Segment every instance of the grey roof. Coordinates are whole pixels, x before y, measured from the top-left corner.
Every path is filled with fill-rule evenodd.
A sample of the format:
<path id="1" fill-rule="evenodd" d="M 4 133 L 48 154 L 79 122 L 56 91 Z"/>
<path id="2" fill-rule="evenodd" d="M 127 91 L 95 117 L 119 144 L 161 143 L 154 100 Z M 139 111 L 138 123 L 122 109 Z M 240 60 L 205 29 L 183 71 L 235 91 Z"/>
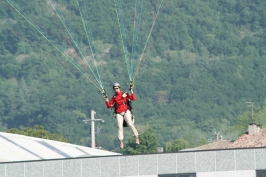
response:
<path id="1" fill-rule="evenodd" d="M 180 151 L 199 151 L 201 149 L 191 148 L 188 148 L 179 150 Z"/>
<path id="2" fill-rule="evenodd" d="M 73 144 L 44 139 L 15 134 L 0 132 L 0 162 L 28 161 L 33 160 L 56 159 L 72 158 L 79 157 L 107 156 L 120 155 L 123 154 L 103 150 L 91 148 Z"/>
<path id="3" fill-rule="evenodd" d="M 220 149 L 226 149 L 234 142 L 230 140 L 217 140 L 219 141 L 212 142 L 208 144 L 203 145 L 198 147 L 195 147 L 195 149 L 203 150 L 207 150 Z"/>

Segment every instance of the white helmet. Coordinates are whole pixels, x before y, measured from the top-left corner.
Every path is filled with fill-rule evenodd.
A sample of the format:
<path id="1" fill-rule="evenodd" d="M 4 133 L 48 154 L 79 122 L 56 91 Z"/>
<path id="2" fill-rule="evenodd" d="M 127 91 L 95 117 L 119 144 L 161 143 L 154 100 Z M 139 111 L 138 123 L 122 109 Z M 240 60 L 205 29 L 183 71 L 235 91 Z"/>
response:
<path id="1" fill-rule="evenodd" d="M 121 88 L 120 84 L 117 82 L 113 84 L 113 88 L 116 87 L 117 87 Z"/>

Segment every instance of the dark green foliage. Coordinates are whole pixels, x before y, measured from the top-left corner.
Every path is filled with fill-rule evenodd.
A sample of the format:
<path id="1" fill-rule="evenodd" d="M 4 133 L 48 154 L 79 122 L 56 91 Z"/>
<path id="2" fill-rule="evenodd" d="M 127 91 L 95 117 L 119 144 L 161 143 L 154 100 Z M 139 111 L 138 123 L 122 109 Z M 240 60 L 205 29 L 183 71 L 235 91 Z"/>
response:
<path id="1" fill-rule="evenodd" d="M 128 142 L 122 151 L 125 154 L 133 154 L 150 153 L 154 153 L 156 152 L 156 148 L 158 145 L 158 138 L 154 133 L 151 127 L 149 125 L 146 130 L 139 136 L 140 144 L 136 144 L 135 141 L 135 137 L 130 138 L 128 141 Z"/>
<path id="2" fill-rule="evenodd" d="M 266 96 L 266 29 L 266 1 L 223 0 L 213 1 L 198 0 L 174 1 L 167 1 L 156 22 L 135 80 L 135 92 L 137 96 L 137 101 L 133 102 L 134 112 L 136 119 L 136 126 L 143 131 L 143 125 L 151 124 L 153 128 L 153 133 L 142 134 L 143 147 L 133 145 L 133 140 L 129 140 L 129 147 L 134 147 L 127 153 L 154 152 L 156 145 L 175 140 L 185 140 L 190 147 L 201 145 L 214 137 L 214 132 L 219 132 L 227 139 L 235 138 L 246 129 L 250 109 L 246 105 L 247 100 L 255 102 L 256 121 L 264 125 L 265 113 L 264 109 Z M 90 118 L 90 110 L 96 110 L 96 118 L 101 118 L 105 120 L 104 125 L 96 121 L 96 126 L 102 126 L 101 132 L 96 137 L 96 142 L 106 149 L 113 149 L 117 147 L 116 122 L 112 115 L 112 111 L 107 110 L 101 94 L 62 54 L 68 52 L 70 56 L 89 73 L 89 68 L 84 66 L 84 62 L 71 38 L 52 9 L 51 4 L 44 1 L 13 0 L 15 5 L 62 51 L 60 52 L 50 43 L 5 1 L 0 1 L 0 130 L 38 125 L 42 125 L 51 133 L 61 134 L 73 143 L 90 146 L 90 124 L 84 124 L 82 120 Z M 93 43 L 96 47 L 99 58 L 97 62 L 103 84 L 110 98 L 113 94 L 111 87 L 113 82 L 120 82 L 124 91 L 128 91 L 129 83 L 120 34 L 113 1 L 96 0 L 98 1 L 85 1 L 93 37 Z M 71 0 L 58 1 L 59 7 L 71 29 L 74 38 L 82 51 L 91 57 L 89 45 L 75 1 Z M 159 6 L 158 1 L 150 0 L 144 1 L 137 53 L 138 58 L 143 50 L 155 14 Z M 131 53 L 134 12 L 134 1 L 123 1 L 125 27 L 127 36 L 129 53 Z M 152 145 L 148 145 L 150 137 Z M 159 144 L 154 138 L 158 138 Z"/>
<path id="3" fill-rule="evenodd" d="M 18 77 L 17 76 L 19 72 L 20 67 L 18 62 L 15 60 L 14 56 L 10 55 L 6 55 L 4 58 L 4 56 L 0 56 L 0 75 L 4 78 L 9 79 L 14 77 Z"/>
<path id="4" fill-rule="evenodd" d="M 69 140 L 65 139 L 62 135 L 58 134 L 52 134 L 45 130 L 43 126 L 35 125 L 32 127 L 28 127 L 22 130 L 21 130 L 14 128 L 11 129 L 4 132 L 10 133 L 19 134 L 33 137 L 42 138 L 46 139 L 59 141 L 64 142 L 69 142 Z"/>
<path id="5" fill-rule="evenodd" d="M 174 141 L 169 141 L 165 143 L 164 144 L 164 152 L 174 152 L 184 149 L 189 148 L 190 146 L 188 142 L 182 138 L 180 138 Z"/>

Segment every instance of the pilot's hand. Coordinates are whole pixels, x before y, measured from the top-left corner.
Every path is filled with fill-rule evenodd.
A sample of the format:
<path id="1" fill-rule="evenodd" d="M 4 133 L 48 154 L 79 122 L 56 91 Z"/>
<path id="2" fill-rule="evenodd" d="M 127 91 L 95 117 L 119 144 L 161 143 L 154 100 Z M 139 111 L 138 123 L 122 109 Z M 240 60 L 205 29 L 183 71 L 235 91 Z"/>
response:
<path id="1" fill-rule="evenodd" d="M 122 96 L 124 99 L 127 95 L 126 91 L 125 94 L 124 92 Z"/>

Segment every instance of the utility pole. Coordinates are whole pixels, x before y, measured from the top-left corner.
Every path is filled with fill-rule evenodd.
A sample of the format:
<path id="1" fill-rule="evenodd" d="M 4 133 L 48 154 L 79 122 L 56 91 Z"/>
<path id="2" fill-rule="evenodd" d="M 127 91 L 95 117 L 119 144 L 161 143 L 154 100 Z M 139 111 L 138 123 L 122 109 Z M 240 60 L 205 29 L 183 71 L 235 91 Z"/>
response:
<path id="1" fill-rule="evenodd" d="M 104 120 L 102 119 L 95 119 L 94 116 L 96 113 L 93 109 L 91 112 L 91 119 L 87 119 L 82 121 L 87 124 L 88 121 L 91 121 L 91 148 L 95 148 L 95 143 L 96 145 L 95 140 L 95 121 L 102 121 L 100 122 L 104 123 Z"/>
<path id="2" fill-rule="evenodd" d="M 254 121 L 253 118 L 253 114 L 254 102 L 246 102 L 248 107 L 251 107 L 252 109 L 252 121 Z"/>
<path id="3" fill-rule="evenodd" d="M 94 116 L 96 113 L 93 109 L 91 112 L 91 147 L 94 148 L 95 148 L 95 126 L 94 119 L 95 121 Z"/>

